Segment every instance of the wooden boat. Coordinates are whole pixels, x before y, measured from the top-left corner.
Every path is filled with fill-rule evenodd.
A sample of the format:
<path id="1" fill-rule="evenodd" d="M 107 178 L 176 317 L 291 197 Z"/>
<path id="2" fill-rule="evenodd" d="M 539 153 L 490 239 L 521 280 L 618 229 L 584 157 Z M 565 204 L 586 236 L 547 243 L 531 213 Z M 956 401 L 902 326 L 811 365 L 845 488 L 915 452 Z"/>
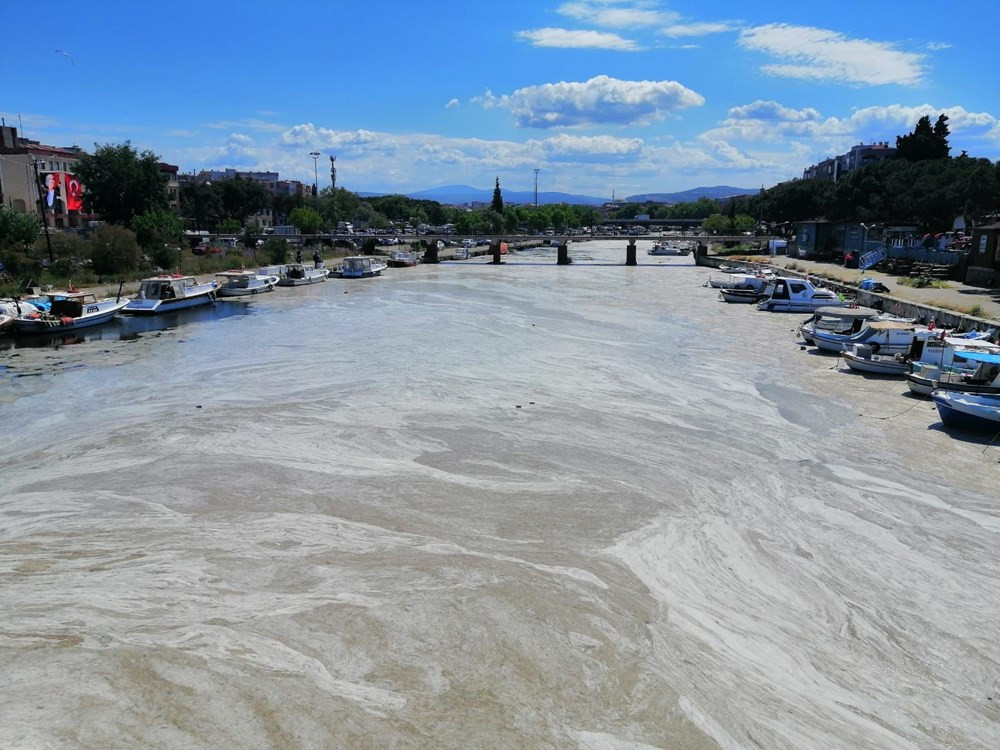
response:
<path id="1" fill-rule="evenodd" d="M 350 256 L 344 258 L 342 265 L 335 268 L 335 274 L 343 278 L 367 278 L 381 275 L 382 271 L 388 266 L 381 259 L 369 256 Z"/>
<path id="2" fill-rule="evenodd" d="M 866 320 L 876 319 L 880 316 L 880 312 L 872 308 L 821 307 L 815 311 L 813 315 L 802 323 L 799 327 L 799 333 L 805 343 L 810 345 L 814 343 L 812 336 L 814 330 L 830 331 L 846 335 L 860 331 Z"/>
<path id="3" fill-rule="evenodd" d="M 920 395 L 929 395 L 935 391 L 957 391 L 980 394 L 1000 394 L 1000 354 L 981 351 L 965 351 L 955 354 L 966 366 L 952 366 L 945 369 L 935 367 L 918 362 L 914 363 L 913 371 L 906 374 L 907 385 L 911 391 Z"/>
<path id="4" fill-rule="evenodd" d="M 98 299 L 95 294 L 76 291 L 50 293 L 51 303 L 48 311 L 35 311 L 16 318 L 13 322 L 15 333 L 22 334 L 59 333 L 96 326 L 108 322 L 130 302 L 120 297 Z"/>
<path id="5" fill-rule="evenodd" d="M 854 344 L 842 353 L 843 359 L 850 369 L 863 373 L 894 376 L 904 375 L 909 370 L 909 362 L 899 354 L 882 354 L 874 352 L 870 345 L 862 344 Z"/>
<path id="6" fill-rule="evenodd" d="M 396 250 L 391 252 L 386 266 L 393 268 L 417 266 L 418 260 L 418 254 L 413 251 Z"/>
<path id="7" fill-rule="evenodd" d="M 760 291 L 752 289 L 720 289 L 720 296 L 726 303 L 749 304 L 755 303 L 761 300 L 762 296 Z"/>

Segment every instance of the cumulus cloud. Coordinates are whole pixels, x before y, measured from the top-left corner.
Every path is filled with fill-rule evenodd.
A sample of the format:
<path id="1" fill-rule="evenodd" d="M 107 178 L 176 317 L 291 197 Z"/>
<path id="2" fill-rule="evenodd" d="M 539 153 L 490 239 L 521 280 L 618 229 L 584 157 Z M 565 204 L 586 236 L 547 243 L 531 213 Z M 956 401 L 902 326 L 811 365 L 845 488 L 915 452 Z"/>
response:
<path id="1" fill-rule="evenodd" d="M 656 3 L 648 2 L 624 2 L 620 0 L 584 0 L 564 3 L 557 8 L 557 13 L 581 21 L 608 28 L 628 28 L 645 27 L 671 23 L 680 18 L 678 13 L 658 9 Z"/>
<path id="2" fill-rule="evenodd" d="M 840 33 L 824 29 L 776 23 L 744 29 L 740 34 L 739 43 L 743 48 L 768 53 L 786 62 L 766 65 L 761 70 L 775 76 L 815 80 L 824 80 L 859 85 L 914 85 L 920 83 L 924 74 L 924 55 L 899 50 L 891 43 L 849 38 Z"/>
<path id="3" fill-rule="evenodd" d="M 516 32 L 515 37 L 528 42 L 537 47 L 573 48 L 580 49 L 604 49 L 624 51 L 633 51 L 638 49 L 636 43 L 613 33 L 584 30 L 570 30 L 559 28 L 543 28 Z"/>
<path id="4" fill-rule="evenodd" d="M 281 134 L 280 141 L 285 146 L 335 149 L 340 151 L 367 150 L 393 151 L 396 147 L 396 142 L 391 136 L 362 129 L 350 131 L 340 131 L 323 128 L 316 128 L 311 122 L 292 127 Z"/>
<path id="5" fill-rule="evenodd" d="M 818 111 L 812 108 L 798 110 L 786 107 L 774 101 L 766 101 L 758 100 L 749 104 L 729 109 L 729 117 L 736 120 L 753 119 L 782 122 L 791 122 L 814 121 L 819 119 L 820 115 Z"/>
<path id="6" fill-rule="evenodd" d="M 490 91 L 481 99 L 485 108 L 502 107 L 510 110 L 519 126 L 546 128 L 587 126 L 605 123 L 622 125 L 647 123 L 677 110 L 705 104 L 703 96 L 675 81 L 625 81 L 604 76 L 598 76 L 584 82 L 560 82 L 522 88 L 509 95 L 495 98 Z"/>

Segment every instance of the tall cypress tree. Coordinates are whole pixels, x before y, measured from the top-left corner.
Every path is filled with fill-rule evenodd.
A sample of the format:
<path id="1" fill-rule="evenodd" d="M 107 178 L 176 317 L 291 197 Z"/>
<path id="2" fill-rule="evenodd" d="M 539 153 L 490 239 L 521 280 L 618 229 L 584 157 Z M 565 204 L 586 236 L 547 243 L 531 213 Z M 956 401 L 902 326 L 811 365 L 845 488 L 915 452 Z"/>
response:
<path id="1" fill-rule="evenodd" d="M 501 215 L 503 215 L 504 210 L 504 206 L 501 189 L 499 183 L 499 177 L 497 177 L 493 194 L 491 206 L 491 209 Z"/>

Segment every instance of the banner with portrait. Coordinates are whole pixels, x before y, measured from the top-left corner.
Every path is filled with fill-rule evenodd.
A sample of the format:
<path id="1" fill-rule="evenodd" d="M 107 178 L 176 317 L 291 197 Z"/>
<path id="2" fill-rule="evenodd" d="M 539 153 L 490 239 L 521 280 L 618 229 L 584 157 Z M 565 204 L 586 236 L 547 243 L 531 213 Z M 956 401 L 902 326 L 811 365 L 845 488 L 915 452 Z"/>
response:
<path id="1" fill-rule="evenodd" d="M 43 211 L 57 214 L 83 211 L 83 190 L 79 179 L 70 172 L 41 172 L 39 176 L 41 183 L 41 200 Z"/>

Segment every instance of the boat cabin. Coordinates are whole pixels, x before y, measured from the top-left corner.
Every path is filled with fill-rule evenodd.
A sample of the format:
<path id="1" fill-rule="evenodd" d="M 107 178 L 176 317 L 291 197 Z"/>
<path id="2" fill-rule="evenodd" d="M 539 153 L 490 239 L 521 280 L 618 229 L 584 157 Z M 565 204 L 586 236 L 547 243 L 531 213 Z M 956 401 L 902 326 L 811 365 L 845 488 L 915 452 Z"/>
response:
<path id="1" fill-rule="evenodd" d="M 248 271 L 229 271 L 216 274 L 216 278 L 223 287 L 234 288 L 248 288 L 257 277 L 255 273 Z"/>
<path id="2" fill-rule="evenodd" d="M 51 315 L 61 317 L 80 318 L 84 313 L 84 309 L 88 312 L 96 312 L 97 298 L 92 294 L 86 294 L 82 293 L 61 296 L 52 300 L 49 311 Z"/>
<path id="3" fill-rule="evenodd" d="M 290 279 L 306 279 L 307 277 L 305 266 L 300 263 L 290 263 L 285 266 L 284 277 Z"/>
<path id="4" fill-rule="evenodd" d="M 194 277 L 174 276 L 161 276 L 142 280 L 138 295 L 140 299 L 155 300 L 167 300 L 186 296 L 187 288 L 197 283 Z"/>

